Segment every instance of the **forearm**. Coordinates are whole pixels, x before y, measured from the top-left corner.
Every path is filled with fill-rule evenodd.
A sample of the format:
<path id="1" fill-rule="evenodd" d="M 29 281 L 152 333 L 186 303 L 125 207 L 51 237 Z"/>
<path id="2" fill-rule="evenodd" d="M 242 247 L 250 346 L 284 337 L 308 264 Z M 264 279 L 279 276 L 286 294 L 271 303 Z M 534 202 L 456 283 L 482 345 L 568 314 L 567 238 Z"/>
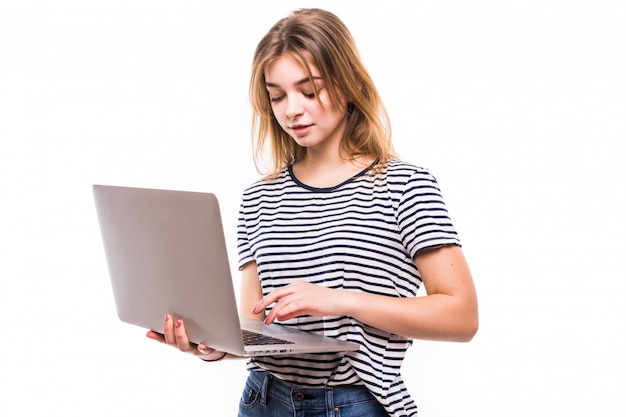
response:
<path id="1" fill-rule="evenodd" d="M 472 339 L 478 328 L 478 315 L 475 300 L 469 299 L 463 299 L 445 294 L 434 294 L 425 296 L 408 298 L 400 298 L 346 291 L 340 295 L 345 309 L 344 313 L 370 326 L 395 334 L 417 339 L 466 342 Z"/>
<path id="2" fill-rule="evenodd" d="M 416 258 L 427 296 L 403 298 L 329 288 L 303 281 L 298 281 L 274 290 L 254 305 L 253 314 L 261 315 L 268 305 L 275 303 L 264 320 L 268 324 L 275 320 L 283 321 L 304 315 L 318 316 L 337 315 L 348 315 L 370 326 L 395 334 L 411 338 L 448 341 L 470 341 L 477 331 L 478 323 L 477 297 L 470 272 L 459 248 L 450 246 L 432 250 L 425 253 Z"/>

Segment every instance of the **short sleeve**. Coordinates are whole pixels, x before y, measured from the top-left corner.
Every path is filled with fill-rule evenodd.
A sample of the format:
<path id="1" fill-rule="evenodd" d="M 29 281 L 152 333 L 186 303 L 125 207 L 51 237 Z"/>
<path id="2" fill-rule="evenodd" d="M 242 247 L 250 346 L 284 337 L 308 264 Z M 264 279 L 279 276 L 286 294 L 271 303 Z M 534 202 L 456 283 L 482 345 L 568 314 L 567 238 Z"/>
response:
<path id="1" fill-rule="evenodd" d="M 424 250 L 449 245 L 461 245 L 456 231 L 451 221 L 438 184 L 434 176 L 426 169 L 420 168 L 408 177 L 400 196 L 397 208 L 397 220 L 403 242 L 412 258 Z"/>
<path id="2" fill-rule="evenodd" d="M 238 261 L 238 266 L 240 269 L 247 263 L 255 259 L 254 258 L 250 245 L 247 231 L 244 207 L 243 202 L 240 206 L 237 228 L 237 239 Z"/>

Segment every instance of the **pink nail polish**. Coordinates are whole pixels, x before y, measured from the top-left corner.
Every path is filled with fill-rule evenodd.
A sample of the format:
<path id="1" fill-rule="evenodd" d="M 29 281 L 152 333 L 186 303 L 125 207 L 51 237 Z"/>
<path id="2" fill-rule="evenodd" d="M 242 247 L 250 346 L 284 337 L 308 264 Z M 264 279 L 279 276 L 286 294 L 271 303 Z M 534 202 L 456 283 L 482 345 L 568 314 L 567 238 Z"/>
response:
<path id="1" fill-rule="evenodd" d="M 169 314 L 166 314 L 164 318 L 165 323 L 166 322 L 169 321 L 170 318 Z"/>
<path id="2" fill-rule="evenodd" d="M 175 327 L 178 328 L 181 326 L 182 322 L 181 320 L 176 320 L 175 323 Z"/>

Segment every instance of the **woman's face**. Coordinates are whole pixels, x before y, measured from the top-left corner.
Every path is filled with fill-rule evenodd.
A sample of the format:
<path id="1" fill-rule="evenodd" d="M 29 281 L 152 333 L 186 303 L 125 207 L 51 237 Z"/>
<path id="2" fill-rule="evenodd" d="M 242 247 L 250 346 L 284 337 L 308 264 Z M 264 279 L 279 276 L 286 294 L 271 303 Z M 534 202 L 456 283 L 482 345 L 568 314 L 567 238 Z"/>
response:
<path id="1" fill-rule="evenodd" d="M 310 82 L 306 69 L 296 60 L 288 55 L 283 55 L 267 68 L 265 75 L 266 87 L 268 91 L 274 116 L 282 128 L 301 146 L 308 148 L 323 148 L 334 147 L 338 148 L 346 125 L 345 108 L 345 102 L 341 109 L 333 109 L 327 88 L 315 67 L 311 66 L 314 82 Z M 316 91 L 320 100 L 315 97 Z"/>

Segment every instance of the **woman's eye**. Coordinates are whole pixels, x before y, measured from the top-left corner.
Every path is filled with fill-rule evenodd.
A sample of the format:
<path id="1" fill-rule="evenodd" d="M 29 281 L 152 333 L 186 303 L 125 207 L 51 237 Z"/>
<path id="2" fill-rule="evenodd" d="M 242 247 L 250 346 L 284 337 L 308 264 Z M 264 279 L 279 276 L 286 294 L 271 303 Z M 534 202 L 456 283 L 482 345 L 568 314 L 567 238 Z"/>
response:
<path id="1" fill-rule="evenodd" d="M 277 102 L 278 102 L 284 98 L 284 96 L 280 96 L 276 97 L 270 97 L 270 101 L 274 103 Z"/>
<path id="2" fill-rule="evenodd" d="M 321 87 L 317 88 L 317 86 L 316 86 L 317 90 L 313 92 L 304 92 L 302 93 L 306 98 L 311 99 L 315 98 L 317 93 L 318 96 L 323 89 L 323 87 Z"/>

